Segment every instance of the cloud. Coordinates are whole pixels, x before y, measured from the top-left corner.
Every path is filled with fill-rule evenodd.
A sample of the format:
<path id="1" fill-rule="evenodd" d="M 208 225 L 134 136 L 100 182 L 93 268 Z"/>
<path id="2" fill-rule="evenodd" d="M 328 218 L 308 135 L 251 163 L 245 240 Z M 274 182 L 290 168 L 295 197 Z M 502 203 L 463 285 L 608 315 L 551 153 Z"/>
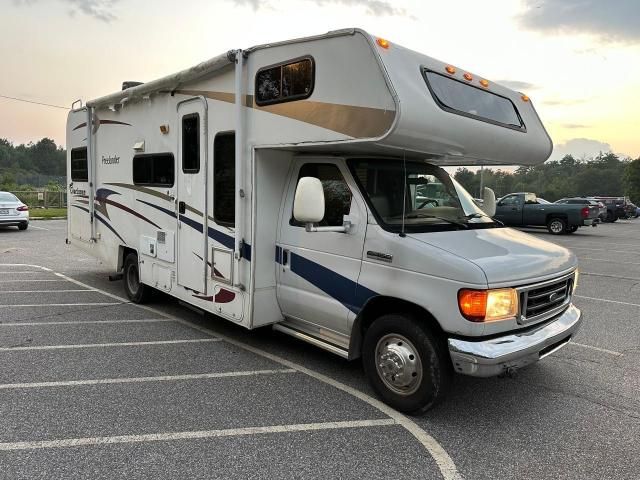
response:
<path id="1" fill-rule="evenodd" d="M 587 99 L 581 98 L 583 99 L 549 99 L 541 101 L 543 104 L 549 106 L 566 106 L 577 105 L 585 103 L 591 100 Z"/>
<path id="2" fill-rule="evenodd" d="M 383 0 L 308 0 L 321 6 L 328 4 L 338 4 L 353 7 L 364 7 L 367 14 L 374 16 L 409 16 L 405 9 L 395 7 L 391 2 Z M 267 8 L 272 6 L 272 0 L 230 0 L 234 3 L 241 6 L 248 6 L 256 10 L 263 8 Z"/>
<path id="3" fill-rule="evenodd" d="M 565 143 L 555 145 L 550 158 L 552 160 L 558 160 L 564 157 L 565 155 L 570 154 L 576 158 L 590 158 L 594 157 L 600 153 L 604 153 L 612 151 L 610 144 L 591 139 L 583 138 L 575 138 L 569 140 Z"/>
<path id="4" fill-rule="evenodd" d="M 591 127 L 589 125 L 570 123 L 565 123 L 567 124 L 562 124 L 562 127 L 569 129 L 579 129 L 587 128 Z"/>
<path id="5" fill-rule="evenodd" d="M 538 88 L 537 86 L 528 82 L 512 80 L 499 80 L 494 83 L 499 84 L 511 89 L 518 91 L 529 91 Z"/>
<path id="6" fill-rule="evenodd" d="M 121 0 L 57 0 L 61 3 L 66 4 L 69 9 L 70 16 L 74 17 L 77 13 L 81 13 L 107 23 L 114 21 L 117 18 L 113 12 L 114 7 Z M 14 4 L 19 6 L 26 5 L 35 5 L 39 0 L 14 0 Z"/>
<path id="7" fill-rule="evenodd" d="M 629 43 L 640 43 L 640 30 L 637 25 L 640 17 L 640 2 L 636 0 L 523 0 L 526 10 L 517 17 L 518 22 L 527 28 L 543 32 L 578 33 L 595 35 L 605 40 Z"/>

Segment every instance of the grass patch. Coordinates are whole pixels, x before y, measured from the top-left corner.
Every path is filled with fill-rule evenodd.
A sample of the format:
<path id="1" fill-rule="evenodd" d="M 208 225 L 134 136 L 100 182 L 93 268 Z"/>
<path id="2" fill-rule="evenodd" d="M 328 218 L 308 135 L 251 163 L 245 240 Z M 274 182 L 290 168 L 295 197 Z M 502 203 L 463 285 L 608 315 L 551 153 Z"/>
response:
<path id="1" fill-rule="evenodd" d="M 67 208 L 49 208 L 45 209 L 35 208 L 29 210 L 29 214 L 31 219 L 49 219 L 55 217 L 67 217 Z"/>

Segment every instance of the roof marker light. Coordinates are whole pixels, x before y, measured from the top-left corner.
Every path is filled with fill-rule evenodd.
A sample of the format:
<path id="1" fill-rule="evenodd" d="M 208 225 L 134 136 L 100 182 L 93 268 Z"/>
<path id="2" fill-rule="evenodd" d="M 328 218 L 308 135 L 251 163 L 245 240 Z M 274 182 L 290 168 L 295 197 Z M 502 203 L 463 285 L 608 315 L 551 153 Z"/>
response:
<path id="1" fill-rule="evenodd" d="M 463 78 L 468 81 L 472 81 L 473 80 L 473 76 L 472 75 L 468 73 L 464 73 Z"/>
<path id="2" fill-rule="evenodd" d="M 388 40 L 381 38 L 377 37 L 376 42 L 381 48 L 387 49 L 390 47 L 390 43 Z"/>
<path id="3" fill-rule="evenodd" d="M 522 101 L 527 102 L 529 102 L 530 98 L 526 95 L 524 93 L 521 97 Z"/>
<path id="4" fill-rule="evenodd" d="M 480 85 L 486 88 L 490 87 L 489 86 L 489 82 L 485 79 L 481 79 L 479 83 L 480 83 Z"/>
<path id="5" fill-rule="evenodd" d="M 446 72 L 453 75 L 454 73 L 455 75 L 456 71 L 455 67 L 449 65 L 445 67 Z"/>

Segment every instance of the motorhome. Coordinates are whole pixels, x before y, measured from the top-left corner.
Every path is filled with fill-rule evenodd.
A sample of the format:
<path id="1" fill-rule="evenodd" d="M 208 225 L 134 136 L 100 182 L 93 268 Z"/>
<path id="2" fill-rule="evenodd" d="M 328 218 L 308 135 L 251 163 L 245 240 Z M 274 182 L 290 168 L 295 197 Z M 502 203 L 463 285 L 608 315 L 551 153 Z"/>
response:
<path id="1" fill-rule="evenodd" d="M 506 227 L 492 219 L 496 198 L 486 189 L 483 210 L 443 167 L 461 165 L 540 164 L 548 158 L 553 145 L 529 97 L 459 67 L 442 62 L 355 28 L 316 36 L 230 51 L 189 69 L 147 83 L 125 82 L 121 91 L 73 107 L 67 122 L 69 195 L 68 242 L 101 259 L 110 270 L 123 276 L 124 290 L 133 302 L 143 302 L 153 288 L 250 330 L 267 325 L 349 360 L 361 358 L 372 386 L 385 402 L 404 412 L 424 412 L 444 398 L 455 373 L 483 377 L 508 373 L 537 361 L 569 342 L 581 323 L 581 313 L 571 302 L 577 279 L 577 258 L 564 248 Z"/>

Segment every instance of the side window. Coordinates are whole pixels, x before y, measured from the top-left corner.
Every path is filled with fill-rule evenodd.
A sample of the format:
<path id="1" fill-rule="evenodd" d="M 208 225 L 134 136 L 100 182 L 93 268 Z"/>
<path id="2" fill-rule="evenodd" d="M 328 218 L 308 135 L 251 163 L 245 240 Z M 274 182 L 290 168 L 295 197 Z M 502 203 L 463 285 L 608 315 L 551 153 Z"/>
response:
<path id="1" fill-rule="evenodd" d="M 344 221 L 343 216 L 349 214 L 351 205 L 352 195 L 350 190 L 340 171 L 336 165 L 330 164 L 324 164 L 306 163 L 301 168 L 298 177 L 298 181 L 304 177 L 316 177 L 322 182 L 325 199 L 325 216 L 318 226 L 342 226 Z M 290 222 L 292 226 L 304 227 L 304 224 L 296 221 L 292 214 Z"/>
<path id="2" fill-rule="evenodd" d="M 508 206 L 515 205 L 519 204 L 517 196 L 508 196 L 504 198 L 499 202 L 499 205 L 504 206 Z"/>
<path id="3" fill-rule="evenodd" d="M 156 154 L 145 154 L 133 156 L 133 183 L 136 185 L 142 185 L 156 187 L 173 187 L 175 176 L 174 156 L 170 153 L 158 153 Z"/>
<path id="4" fill-rule="evenodd" d="M 227 132 L 216 135 L 214 142 L 214 220 L 218 225 L 235 226 L 235 132 Z"/>
<path id="5" fill-rule="evenodd" d="M 312 94 L 314 83 L 314 63 L 312 58 L 308 57 L 302 59 L 281 64 L 261 69 L 257 73 L 255 79 L 255 101 L 258 106 L 261 106 L 308 98 Z"/>
<path id="6" fill-rule="evenodd" d="M 72 181 L 83 182 L 88 181 L 88 174 L 87 151 L 86 146 L 81 148 L 75 148 L 71 150 L 71 177 Z"/>
<path id="7" fill-rule="evenodd" d="M 200 121 L 199 114 L 194 113 L 182 116 L 182 171 L 185 173 L 198 173 L 200 169 Z"/>

